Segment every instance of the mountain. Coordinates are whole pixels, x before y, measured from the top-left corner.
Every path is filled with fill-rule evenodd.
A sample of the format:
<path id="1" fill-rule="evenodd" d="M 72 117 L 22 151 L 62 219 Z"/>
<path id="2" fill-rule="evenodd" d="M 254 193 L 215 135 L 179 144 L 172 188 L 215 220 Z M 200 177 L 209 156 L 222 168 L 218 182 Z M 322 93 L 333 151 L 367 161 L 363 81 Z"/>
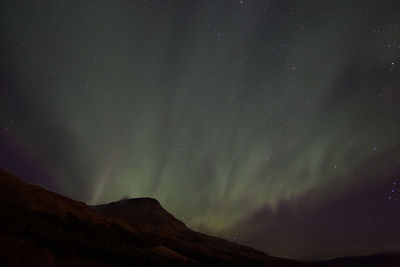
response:
<path id="1" fill-rule="evenodd" d="M 157 240 L 157 243 L 191 259 L 205 263 L 224 262 L 232 262 L 244 264 L 249 262 L 264 264 L 269 263 L 275 266 L 288 266 L 294 262 L 284 259 L 274 258 L 248 247 L 243 246 L 227 241 L 223 239 L 210 236 L 190 230 L 185 224 L 166 211 L 157 200 L 149 198 L 140 198 L 136 199 L 129 199 L 104 205 L 94 206 L 92 208 L 108 218 L 116 219 L 125 224 L 146 233 L 151 236 L 152 240 Z"/>
<path id="2" fill-rule="evenodd" d="M 364 256 L 360 256 L 342 257 L 329 260 L 323 263 L 327 266 L 334 266 L 341 267 L 339 266 L 348 267 L 400 267 L 400 252 L 384 252 L 382 253 L 377 253 L 369 255 Z"/>
<path id="3" fill-rule="evenodd" d="M 90 206 L 44 189 L 24 182 L 6 171 L 0 169 L 0 266 L 142 266 L 300 266 L 317 266 L 310 263 L 305 263 L 269 256 L 262 252 L 221 239 L 193 231 L 163 208 L 157 200 L 149 198 L 128 199 L 103 205 Z"/>

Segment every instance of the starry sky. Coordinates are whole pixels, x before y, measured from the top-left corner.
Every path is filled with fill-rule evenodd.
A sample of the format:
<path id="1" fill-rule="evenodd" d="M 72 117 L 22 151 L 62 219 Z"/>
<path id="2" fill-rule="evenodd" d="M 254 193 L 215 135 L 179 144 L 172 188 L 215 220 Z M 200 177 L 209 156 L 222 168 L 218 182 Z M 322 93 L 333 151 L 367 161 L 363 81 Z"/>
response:
<path id="1" fill-rule="evenodd" d="M 195 0 L 108 0 L 67 1 L 46 0 L 24 1 L 5 0 L 0 2 L 0 166 L 27 181 L 90 204 L 105 203 L 127 197 L 155 197 L 169 211 L 193 229 L 257 248 L 272 255 L 300 259 L 319 259 L 384 251 L 400 250 L 400 87 L 400 1 L 355 1 L 234 0 L 205 1 Z"/>

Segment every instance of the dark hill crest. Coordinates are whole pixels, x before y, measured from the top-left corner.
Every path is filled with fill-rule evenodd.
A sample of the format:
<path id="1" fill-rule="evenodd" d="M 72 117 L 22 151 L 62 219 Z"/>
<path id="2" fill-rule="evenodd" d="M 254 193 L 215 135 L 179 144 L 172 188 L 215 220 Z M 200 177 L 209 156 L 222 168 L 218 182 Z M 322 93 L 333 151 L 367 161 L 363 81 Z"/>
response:
<path id="1" fill-rule="evenodd" d="M 251 248 L 193 231 L 163 208 L 156 199 L 148 198 L 125 199 L 107 204 L 95 206 L 90 206 L 44 189 L 24 182 L 6 171 L 0 169 L 0 266 L 164 266 L 309 266 L 313 264 L 272 257 Z"/>

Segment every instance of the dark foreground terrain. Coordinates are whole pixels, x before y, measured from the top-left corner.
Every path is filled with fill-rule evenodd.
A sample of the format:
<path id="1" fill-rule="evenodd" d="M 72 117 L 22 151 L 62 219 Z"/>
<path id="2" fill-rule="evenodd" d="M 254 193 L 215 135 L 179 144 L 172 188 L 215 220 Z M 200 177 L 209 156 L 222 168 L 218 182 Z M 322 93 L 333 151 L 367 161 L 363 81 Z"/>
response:
<path id="1" fill-rule="evenodd" d="M 85 204 L 46 190 L 40 187 L 28 184 L 0 169 L 0 266 L 159 266 L 204 266 L 208 265 L 231 266 L 309 266 L 307 264 L 269 256 L 254 249 L 192 231 L 163 208 L 157 200 L 148 198 L 129 199 L 104 205 L 90 207 Z"/>
<path id="2" fill-rule="evenodd" d="M 384 253 L 378 253 L 370 255 L 337 258 L 324 262 L 324 265 L 329 266 L 341 267 L 339 266 L 348 267 L 400 267 L 400 252 L 386 252 Z"/>
<path id="3" fill-rule="evenodd" d="M 319 264 L 300 262 L 269 256 L 262 252 L 218 238 L 192 231 L 162 207 L 157 200 L 149 198 L 128 199 L 104 205 L 90 206 L 24 182 L 5 171 L 0 169 L 0 266 L 131 266 L 364 266 L 370 260 L 362 257 L 336 259 L 331 261 Z M 400 258 L 399 257 L 373 259 L 383 264 L 374 266 L 399 266 L 392 261 Z"/>

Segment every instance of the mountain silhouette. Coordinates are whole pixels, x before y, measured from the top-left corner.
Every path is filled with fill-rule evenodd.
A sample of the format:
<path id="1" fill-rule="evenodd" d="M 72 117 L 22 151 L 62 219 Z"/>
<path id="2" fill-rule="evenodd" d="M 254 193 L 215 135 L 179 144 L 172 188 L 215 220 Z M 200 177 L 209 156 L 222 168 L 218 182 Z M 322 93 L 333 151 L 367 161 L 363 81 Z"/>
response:
<path id="1" fill-rule="evenodd" d="M 4 170 L 0 170 L 0 266 L 142 266 L 309 266 L 314 264 L 273 257 L 249 247 L 239 245 L 220 238 L 213 237 L 190 230 L 187 226 L 164 209 L 157 200 L 149 198 L 126 199 L 104 205 L 90 206 L 44 189 L 38 186 L 26 183 Z"/>
<path id="2" fill-rule="evenodd" d="M 270 256 L 260 251 L 219 238 L 193 231 L 163 208 L 155 198 L 140 198 L 126 199 L 102 205 L 90 206 L 34 185 L 26 183 L 4 170 L 0 169 L 0 266 L 50 266 L 160 266 L 372 266 L 400 266 L 400 253 L 379 253 L 371 255 L 338 258 L 322 262 L 303 262 Z"/>
<path id="3" fill-rule="evenodd" d="M 396 267 L 400 266 L 400 252 L 383 252 L 379 253 L 375 253 L 370 255 L 358 256 L 342 257 L 329 260 L 324 262 L 325 266 L 348 267 L 384 267 Z"/>

